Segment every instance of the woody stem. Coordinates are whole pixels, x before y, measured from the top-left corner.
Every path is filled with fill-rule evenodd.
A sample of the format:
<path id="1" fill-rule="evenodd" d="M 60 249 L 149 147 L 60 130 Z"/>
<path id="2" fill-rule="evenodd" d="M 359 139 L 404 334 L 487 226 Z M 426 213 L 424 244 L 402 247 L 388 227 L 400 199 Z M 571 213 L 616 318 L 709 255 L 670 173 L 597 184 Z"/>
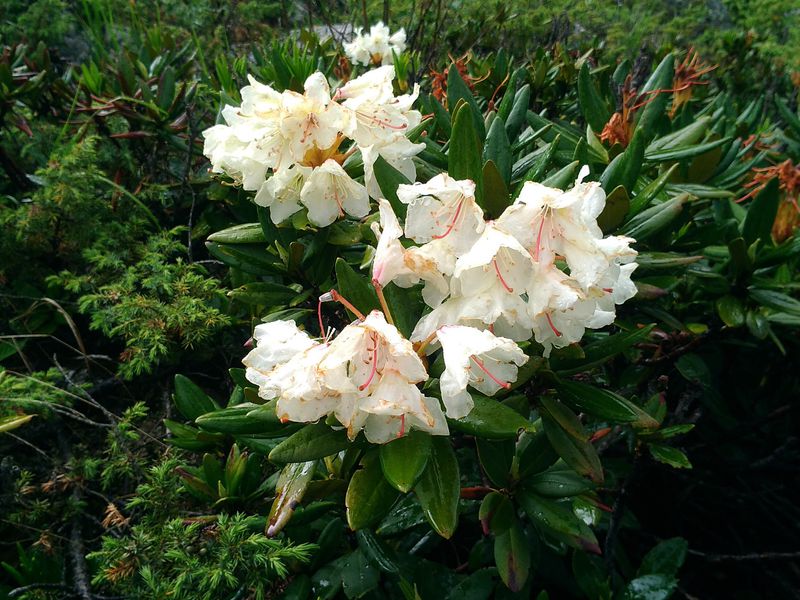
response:
<path id="1" fill-rule="evenodd" d="M 351 303 L 347 299 L 343 297 L 335 290 L 331 290 L 331 298 L 335 301 L 339 302 L 355 315 L 356 315 L 358 319 L 363 321 L 367 317 L 360 311 Z"/>
<path id="2" fill-rule="evenodd" d="M 373 279 L 372 284 L 376 292 L 382 309 L 388 323 L 394 326 L 394 322 L 386 300 L 384 295 L 382 286 L 377 280 Z"/>

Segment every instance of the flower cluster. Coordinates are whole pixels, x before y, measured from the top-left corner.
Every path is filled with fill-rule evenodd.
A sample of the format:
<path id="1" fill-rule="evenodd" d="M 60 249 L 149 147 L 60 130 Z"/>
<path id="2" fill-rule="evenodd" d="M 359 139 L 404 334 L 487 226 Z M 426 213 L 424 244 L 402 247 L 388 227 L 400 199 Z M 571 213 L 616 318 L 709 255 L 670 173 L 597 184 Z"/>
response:
<path id="1" fill-rule="evenodd" d="M 257 326 L 254 335 L 256 346 L 243 360 L 247 379 L 259 386 L 259 395 L 266 399 L 277 398 L 276 411 L 282 421 L 312 422 L 331 414 L 344 426 L 352 440 L 362 429 L 369 442 L 385 443 L 403 435 L 411 428 L 437 435 L 448 435 L 448 427 L 439 400 L 423 394 L 417 385 L 429 379 L 426 367 L 410 342 L 376 310 L 368 315 L 349 325 L 331 342 L 314 340 L 291 321 L 277 321 Z M 497 338 L 489 332 L 456 326 L 442 329 L 438 334 L 444 351 L 446 370 L 442 377 L 442 396 L 448 417 L 461 418 L 472 408 L 472 398 L 466 390 L 468 384 L 485 393 L 492 394 L 516 378 L 517 367 L 528 359 L 512 341 Z"/>
<path id="2" fill-rule="evenodd" d="M 403 27 L 392 35 L 387 25 L 380 21 L 371 27 L 368 34 L 363 32 L 362 28 L 358 28 L 354 37 L 350 42 L 344 44 L 345 55 L 354 63 L 365 66 L 374 65 L 388 65 L 393 63 L 393 53 L 399 55 L 406 49 L 406 33 Z"/>
<path id="3" fill-rule="evenodd" d="M 417 85 L 411 94 L 395 96 L 392 83 L 395 75 L 393 66 L 385 66 L 368 72 L 344 85 L 332 94 L 327 80 L 321 72 L 313 73 L 305 82 L 303 94 L 292 91 L 279 92 L 249 77 L 250 84 L 241 90 L 242 106 L 226 106 L 221 112 L 226 124 L 218 124 L 204 131 L 204 154 L 210 159 L 214 173 L 225 173 L 249 191 L 256 191 L 255 203 L 270 208 L 272 221 L 280 223 L 303 208 L 307 209 L 309 222 L 319 226 L 327 226 L 346 213 L 358 219 L 370 213 L 369 197 L 378 198 L 381 193 L 373 174 L 373 164 L 380 155 L 412 181 L 415 177 L 415 168 L 411 159 L 424 148 L 424 144 L 413 144 L 405 134 L 421 122 L 421 113 L 411 108 L 419 92 Z M 344 160 L 359 150 L 363 159 L 365 176 L 363 184 L 353 180 L 343 167 Z"/>
<path id="4" fill-rule="evenodd" d="M 410 340 L 425 343 L 434 340 L 443 326 L 470 325 L 518 341 L 536 337 L 547 357 L 553 347 L 563 347 L 580 340 L 587 328 L 600 328 L 614 321 L 616 306 L 635 296 L 636 288 L 631 279 L 636 253 L 630 246 L 632 239 L 621 236 L 604 236 L 596 222 L 605 205 L 605 194 L 597 182 L 582 183 L 588 171 L 583 169 L 574 187 L 566 192 L 527 181 L 518 198 L 497 220 L 485 222 L 482 209 L 476 204 L 472 181 L 456 181 L 443 173 L 426 183 L 400 186 L 397 197 L 408 206 L 404 233 L 388 202 L 382 202 L 378 245 L 373 266 L 373 279 L 382 286 L 391 280 L 402 288 L 424 280 L 423 298 L 432 310 L 419 321 Z M 404 234 L 418 245 L 405 248 L 398 239 Z"/>

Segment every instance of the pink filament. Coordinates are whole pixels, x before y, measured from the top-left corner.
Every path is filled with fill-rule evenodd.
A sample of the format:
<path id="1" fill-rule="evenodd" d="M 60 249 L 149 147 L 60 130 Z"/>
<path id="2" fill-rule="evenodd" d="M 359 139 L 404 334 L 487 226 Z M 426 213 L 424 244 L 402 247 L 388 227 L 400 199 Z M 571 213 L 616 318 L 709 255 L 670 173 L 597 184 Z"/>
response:
<path id="1" fill-rule="evenodd" d="M 449 235 L 455 226 L 461 211 L 464 200 L 462 199 L 459 203 L 456 209 L 455 213 L 450 222 L 446 231 L 442 234 L 433 236 L 433 239 L 441 239 Z"/>
<path id="2" fill-rule="evenodd" d="M 497 275 L 501 283 L 508 293 L 513 293 L 513 289 L 508 285 L 501 274 L 498 266 L 496 260 L 493 260 L 493 264 Z"/>
<path id="3" fill-rule="evenodd" d="M 543 230 L 545 218 L 543 214 L 539 228 L 536 242 L 536 246 L 535 251 L 533 257 L 534 261 L 538 262 L 539 260 Z"/>
<path id="4" fill-rule="evenodd" d="M 511 387 L 510 383 L 504 382 L 495 377 L 484 365 L 474 354 L 471 358 L 484 373 L 493 381 L 497 384 L 506 389 L 508 389 Z"/>
<path id="5" fill-rule="evenodd" d="M 551 329 L 557 337 L 561 337 L 562 334 L 556 328 L 553 323 L 549 313 L 545 313 L 546 318 Z"/>
<path id="6" fill-rule="evenodd" d="M 324 326 L 322 314 L 322 301 L 318 301 L 318 319 L 320 331 L 321 335 L 323 339 L 323 343 L 327 344 L 327 335 Z"/>
<path id="7" fill-rule="evenodd" d="M 388 121 L 379 119 L 378 117 L 371 116 L 361 111 L 357 111 L 359 115 L 363 116 L 377 125 L 385 127 L 396 130 L 402 130 L 407 128 L 407 124 L 393 125 Z"/>
<path id="8" fill-rule="evenodd" d="M 400 415 L 400 419 L 401 423 L 399 432 L 397 438 L 402 437 L 405 433 L 405 414 L 401 414 L 403 415 Z"/>
<path id="9" fill-rule="evenodd" d="M 374 346 L 372 352 L 372 356 L 371 360 L 372 364 L 371 371 L 366 382 L 359 386 L 359 391 L 363 391 L 369 386 L 373 379 L 376 373 L 377 367 L 377 357 L 378 345 L 377 340 L 373 338 Z"/>

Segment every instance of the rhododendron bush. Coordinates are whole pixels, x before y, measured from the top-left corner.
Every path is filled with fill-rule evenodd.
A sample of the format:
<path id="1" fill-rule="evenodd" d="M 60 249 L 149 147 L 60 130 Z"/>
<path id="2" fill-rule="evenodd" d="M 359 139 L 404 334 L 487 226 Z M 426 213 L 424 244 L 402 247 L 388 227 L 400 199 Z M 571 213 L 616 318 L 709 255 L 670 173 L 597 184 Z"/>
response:
<path id="1" fill-rule="evenodd" d="M 245 401 L 196 418 L 201 430 L 228 433 L 284 466 L 266 529 L 274 537 L 292 523 L 292 512 L 321 478 L 342 482 L 348 527 L 365 535 L 366 555 L 390 551 L 371 533 L 415 505 L 439 537 L 451 538 L 458 527 L 481 527 L 491 541 L 498 575 L 510 591 L 526 591 L 538 543 L 572 546 L 585 553 L 602 553 L 595 531 L 605 521 L 604 470 L 598 446 L 623 440 L 673 468 L 690 468 L 690 461 L 672 442 L 692 425 L 665 422 L 664 398 L 644 381 L 624 385 L 632 398 L 608 388 L 609 381 L 589 376 L 611 360 L 658 361 L 645 355 L 660 318 L 655 310 L 626 311 L 629 302 L 658 301 L 676 284 L 656 275 L 659 269 L 685 268 L 703 257 L 666 252 L 661 240 L 694 234 L 682 211 L 729 195 L 707 184 L 718 165 L 668 184 L 679 163 L 731 142 L 729 138 L 702 142 L 693 124 L 681 130 L 675 117 L 692 97 L 686 84 L 672 106 L 667 103 L 676 63 L 668 55 L 639 92 L 626 83 L 622 114 L 612 114 L 584 65 L 579 78 L 579 104 L 589 125 L 585 140 L 566 125 L 531 112 L 523 71 L 510 72 L 488 98 L 473 94 L 474 82 L 453 65 L 432 96 L 398 81 L 387 50 L 364 50 L 370 42 L 387 44 L 388 33 L 378 24 L 368 37 L 359 32 L 345 51 L 363 70 L 344 80 L 310 72 L 301 92 L 279 91 L 250 77 L 240 104 L 223 106 L 220 123 L 202 133 L 212 172 L 250 193 L 261 222 L 220 231 L 209 238 L 210 252 L 251 276 L 241 289 L 258 291 L 299 276 L 307 290 L 283 308 L 265 299 L 259 314 L 238 381 Z M 481 477 L 460 472 L 464 465 L 453 449 L 475 445 Z M 242 253 L 244 241 L 261 247 L 260 268 L 251 269 Z M 726 324 L 734 310 L 725 296 L 717 304 Z M 752 230 L 748 216 L 743 229 L 751 243 L 767 229 Z"/>
<path id="2" fill-rule="evenodd" d="M 329 599 L 568 598 L 645 600 L 733 595 L 779 583 L 775 598 L 793 587 L 800 505 L 789 482 L 796 473 L 796 416 L 800 255 L 800 122 L 788 75 L 756 99 L 729 87 L 702 45 L 607 63 L 608 53 L 564 41 L 565 21 L 553 20 L 553 44 L 495 39 L 486 32 L 516 31 L 516 14 L 497 4 L 497 24 L 485 30 L 453 19 L 464 3 L 383 3 L 383 21 L 369 23 L 369 3 L 360 4 L 360 27 L 338 17 L 343 3 L 304 3 L 302 15 L 281 4 L 280 25 L 325 21 L 323 36 L 303 28 L 269 43 L 229 21 L 278 11 L 278 3 L 234 3 L 213 13 L 230 37 L 180 34 L 137 18 L 126 32 L 116 31 L 107 0 L 85 0 L 81 26 L 93 31 L 90 57 L 79 64 L 19 45 L 0 53 L 0 302 L 7 309 L 0 338 L 0 454 L 0 597 Z M 455 49 L 462 36 L 473 50 Z"/>

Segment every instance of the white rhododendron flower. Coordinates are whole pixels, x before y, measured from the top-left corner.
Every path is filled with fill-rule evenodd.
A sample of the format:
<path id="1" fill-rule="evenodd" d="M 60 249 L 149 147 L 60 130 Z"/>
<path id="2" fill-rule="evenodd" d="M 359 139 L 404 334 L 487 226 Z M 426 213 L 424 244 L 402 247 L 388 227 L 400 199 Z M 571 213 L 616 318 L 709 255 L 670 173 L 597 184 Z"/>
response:
<path id="1" fill-rule="evenodd" d="M 280 170 L 262 184 L 254 199 L 256 204 L 270 208 L 270 215 L 272 220 L 275 224 L 282 222 L 301 209 L 301 192 L 313 168 L 303 166 L 299 164 L 293 164 L 289 168 Z"/>
<path id="2" fill-rule="evenodd" d="M 508 388 L 517 377 L 518 367 L 526 363 L 528 358 L 515 342 L 507 338 L 497 337 L 489 331 L 464 326 L 448 325 L 436 330 L 436 336 L 441 345 L 445 364 L 445 370 L 440 379 L 440 388 L 448 416 L 458 419 L 467 416 L 475 404 L 467 389 L 468 385 L 488 396 L 494 395 L 500 388 Z"/>
<path id="3" fill-rule="evenodd" d="M 337 161 L 328 158 L 321 166 L 314 169 L 308 177 L 300 193 L 301 202 L 308 208 L 308 217 L 310 222 L 320 226 L 327 226 L 346 213 L 354 217 L 359 218 L 366 216 L 369 212 L 369 198 L 365 187 L 351 178 Z"/>
<path id="4" fill-rule="evenodd" d="M 392 50 L 396 54 L 400 54 L 406 49 L 406 34 L 403 27 L 392 35 L 388 26 L 381 21 L 371 27 L 369 33 L 364 33 L 362 28 L 358 28 L 352 41 L 344 44 L 345 53 L 352 63 L 367 66 L 371 64 L 378 65 L 392 64 L 393 60 Z"/>
<path id="5" fill-rule="evenodd" d="M 410 429 L 419 429 L 435 435 L 448 435 L 448 427 L 438 400 L 425 396 L 417 385 L 429 379 L 426 368 L 410 342 L 378 311 L 373 311 L 362 320 L 345 327 L 341 334 L 328 344 L 316 342 L 290 321 L 279 321 L 257 326 L 255 337 L 257 347 L 243 359 L 248 380 L 259 386 L 259 395 L 266 399 L 277 398 L 276 413 L 282 421 L 311 422 L 332 414 L 346 429 L 351 440 L 362 430 L 371 443 L 385 443 L 403 435 Z"/>
<path id="6" fill-rule="evenodd" d="M 248 380 L 259 386 L 261 394 L 261 386 L 268 386 L 276 368 L 284 364 L 297 355 L 315 346 L 316 342 L 306 333 L 298 329 L 294 321 L 276 321 L 256 326 L 253 337 L 256 347 L 247 354 L 242 361 L 246 368 L 246 376 Z M 268 392 L 264 399 L 270 399 L 274 397 L 274 393 Z"/>
<path id="7" fill-rule="evenodd" d="M 424 144 L 414 144 L 407 139 L 407 133 L 421 122 L 421 113 L 411 108 L 419 93 L 418 85 L 410 95 L 394 96 L 392 84 L 395 76 L 394 67 L 386 66 L 364 74 L 332 93 L 325 75 L 317 71 L 306 79 L 303 94 L 289 90 L 280 92 L 249 77 L 250 85 L 242 88 L 242 106 L 226 106 L 221 112 L 225 122 L 205 130 L 204 153 L 212 163 L 212 172 L 226 174 L 248 191 L 258 191 L 254 202 L 269 208 L 272 221 L 279 224 L 301 209 L 307 209 L 309 222 L 318 226 L 326 226 L 347 214 L 359 220 L 369 213 L 369 198 L 379 199 L 382 195 L 374 176 L 374 164 L 380 156 L 411 180 L 415 179 L 417 172 L 411 159 L 424 148 Z M 345 160 L 358 150 L 362 153 L 365 175 L 364 184 L 354 181 L 342 166 Z"/>
<path id="8" fill-rule="evenodd" d="M 399 240 L 403 233 L 398 220 L 388 200 L 379 200 L 380 224 L 374 222 L 371 227 L 378 240 L 372 268 L 372 280 L 382 287 L 391 281 L 401 287 L 409 287 L 424 279 L 426 285 L 422 293 L 426 301 L 438 303 L 448 294 L 448 283 L 438 266 L 436 260 L 429 255 L 424 247 L 404 248 Z"/>

